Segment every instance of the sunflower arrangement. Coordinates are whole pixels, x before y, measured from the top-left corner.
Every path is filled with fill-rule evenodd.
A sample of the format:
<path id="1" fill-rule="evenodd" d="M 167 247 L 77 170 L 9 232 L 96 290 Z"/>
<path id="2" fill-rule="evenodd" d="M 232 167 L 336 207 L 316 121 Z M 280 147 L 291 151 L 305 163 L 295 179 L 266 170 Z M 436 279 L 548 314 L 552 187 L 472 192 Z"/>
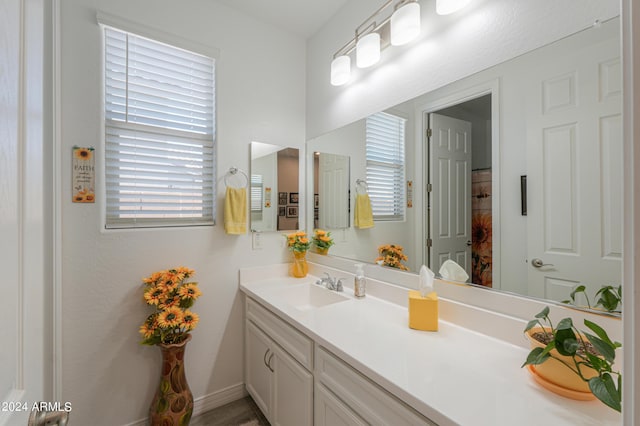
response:
<path id="1" fill-rule="evenodd" d="M 375 260 L 378 264 L 403 270 L 408 271 L 408 267 L 401 262 L 407 261 L 408 257 L 403 253 L 403 247 L 399 245 L 388 244 L 386 245 L 382 245 L 378 247 L 379 256 Z"/>
<path id="2" fill-rule="evenodd" d="M 314 231 L 314 235 L 312 239 L 314 245 L 319 249 L 323 250 L 327 250 L 335 243 L 331 237 L 331 233 L 321 229 L 317 229 Z"/>
<path id="3" fill-rule="evenodd" d="M 287 245 L 290 251 L 297 253 L 303 253 L 309 250 L 312 242 L 308 239 L 307 234 L 303 231 L 297 231 L 297 232 L 284 235 L 287 240 Z"/>
<path id="4" fill-rule="evenodd" d="M 201 295 L 197 282 L 184 282 L 196 272 L 184 266 L 152 273 L 149 277 L 143 279 L 144 287 L 144 302 L 154 307 L 154 312 L 149 315 L 139 330 L 143 337 L 142 344 L 150 345 L 165 344 L 175 344 L 183 342 L 187 337 L 189 332 L 195 328 L 199 320 L 199 316 L 189 310 L 195 302 Z"/>

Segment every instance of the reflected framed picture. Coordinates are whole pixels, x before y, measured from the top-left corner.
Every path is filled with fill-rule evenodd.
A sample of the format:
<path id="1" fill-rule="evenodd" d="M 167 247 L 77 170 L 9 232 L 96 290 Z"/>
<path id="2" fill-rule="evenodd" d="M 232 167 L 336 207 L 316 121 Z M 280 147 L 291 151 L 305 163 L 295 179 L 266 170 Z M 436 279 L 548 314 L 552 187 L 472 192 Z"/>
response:
<path id="1" fill-rule="evenodd" d="M 278 195 L 278 204 L 281 205 L 286 205 L 287 203 L 287 192 L 279 192 Z"/>
<path id="2" fill-rule="evenodd" d="M 286 212 L 286 207 L 282 206 L 281 205 L 278 209 L 278 216 L 285 216 Z"/>
<path id="3" fill-rule="evenodd" d="M 286 217 L 289 218 L 293 218 L 298 216 L 298 207 L 296 206 L 287 206 L 286 211 Z"/>
<path id="4" fill-rule="evenodd" d="M 290 193 L 289 194 L 289 204 L 298 204 L 298 197 L 299 193 L 297 192 L 292 192 Z"/>

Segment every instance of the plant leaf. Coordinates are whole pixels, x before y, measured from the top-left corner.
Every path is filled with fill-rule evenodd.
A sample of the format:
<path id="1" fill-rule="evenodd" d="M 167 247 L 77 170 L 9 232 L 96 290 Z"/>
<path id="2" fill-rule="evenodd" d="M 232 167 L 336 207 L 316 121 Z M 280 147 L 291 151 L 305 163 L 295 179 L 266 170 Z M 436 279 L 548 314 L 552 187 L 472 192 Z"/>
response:
<path id="1" fill-rule="evenodd" d="M 606 405 L 615 410 L 621 413 L 621 393 L 615 389 L 615 385 L 612 377 L 607 372 L 601 377 L 597 377 L 591 378 L 588 382 L 591 392 L 601 401 Z"/>
<path id="2" fill-rule="evenodd" d="M 526 361 L 522 364 L 521 368 L 527 365 L 538 365 L 542 363 L 547 360 L 551 356 L 544 352 L 544 349 L 540 347 L 535 347 L 528 355 Z"/>
<path id="3" fill-rule="evenodd" d="M 587 333 L 585 335 L 590 343 L 592 344 L 602 357 L 608 361 L 609 363 L 613 363 L 615 359 L 615 347 L 597 337 Z"/>
<path id="4" fill-rule="evenodd" d="M 579 285 L 581 286 L 577 286 L 570 294 L 570 298 L 575 301 L 575 297 L 576 293 L 581 292 L 585 292 L 586 288 L 584 285 Z"/>
<path id="5" fill-rule="evenodd" d="M 542 311 L 535 315 L 536 316 L 534 317 L 539 319 L 547 317 L 549 313 L 549 308 L 550 307 L 546 306 L 545 307 Z"/>
<path id="6" fill-rule="evenodd" d="M 586 356 L 592 368 L 598 371 L 610 371 L 611 369 L 609 364 L 603 359 L 588 352 L 587 352 Z"/>
<path id="7" fill-rule="evenodd" d="M 579 347 L 576 336 L 572 328 L 565 328 L 563 329 L 558 329 L 555 334 L 555 346 L 558 351 L 561 355 L 569 356 L 573 356 L 576 352 L 578 347 Z"/>
<path id="8" fill-rule="evenodd" d="M 525 329 L 524 330 L 525 333 L 530 330 L 537 325 L 541 323 L 538 322 L 540 321 L 536 319 L 537 320 L 533 320 L 529 321 Z"/>
<path id="9" fill-rule="evenodd" d="M 570 329 L 574 326 L 573 325 L 571 318 L 565 318 L 561 320 L 560 321 L 555 329 L 560 330 Z"/>
<path id="10" fill-rule="evenodd" d="M 595 333 L 598 337 L 604 341 L 609 345 L 612 347 L 619 347 L 619 346 L 613 343 L 604 329 L 595 323 L 585 319 L 584 321 L 584 325 L 586 326 Z"/>

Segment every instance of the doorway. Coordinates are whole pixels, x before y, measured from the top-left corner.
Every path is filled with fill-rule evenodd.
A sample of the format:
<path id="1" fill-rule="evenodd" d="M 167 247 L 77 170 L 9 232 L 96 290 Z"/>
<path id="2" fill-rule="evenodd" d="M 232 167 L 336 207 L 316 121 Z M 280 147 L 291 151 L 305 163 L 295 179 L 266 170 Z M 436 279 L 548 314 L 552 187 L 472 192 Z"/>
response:
<path id="1" fill-rule="evenodd" d="M 428 197 L 427 202 L 427 239 L 428 263 L 433 270 L 438 271 L 444 260 L 451 259 L 464 268 L 473 283 L 489 287 L 493 287 L 493 226 L 492 111 L 491 93 L 450 105 L 427 113 L 427 132 L 428 147 L 426 155 Z"/>

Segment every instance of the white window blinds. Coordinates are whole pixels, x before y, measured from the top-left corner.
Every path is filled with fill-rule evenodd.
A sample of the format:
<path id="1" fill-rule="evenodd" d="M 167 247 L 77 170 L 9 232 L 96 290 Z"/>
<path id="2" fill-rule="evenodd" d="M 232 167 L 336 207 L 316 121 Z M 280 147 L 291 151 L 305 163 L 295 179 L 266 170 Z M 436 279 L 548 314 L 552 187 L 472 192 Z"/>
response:
<path id="1" fill-rule="evenodd" d="M 369 116 L 366 121 L 366 177 L 373 214 L 375 220 L 404 220 L 404 209 L 405 143 L 405 127 L 406 119 L 386 113 L 380 112 Z"/>
<path id="2" fill-rule="evenodd" d="M 259 175 L 251 174 L 251 186 L 250 203 L 252 212 L 262 212 L 263 196 L 263 176 Z"/>
<path id="3" fill-rule="evenodd" d="M 215 204 L 214 166 L 215 110 L 214 59 L 105 26 L 105 143 L 106 227 L 111 228 L 204 225 L 214 224 Z"/>

